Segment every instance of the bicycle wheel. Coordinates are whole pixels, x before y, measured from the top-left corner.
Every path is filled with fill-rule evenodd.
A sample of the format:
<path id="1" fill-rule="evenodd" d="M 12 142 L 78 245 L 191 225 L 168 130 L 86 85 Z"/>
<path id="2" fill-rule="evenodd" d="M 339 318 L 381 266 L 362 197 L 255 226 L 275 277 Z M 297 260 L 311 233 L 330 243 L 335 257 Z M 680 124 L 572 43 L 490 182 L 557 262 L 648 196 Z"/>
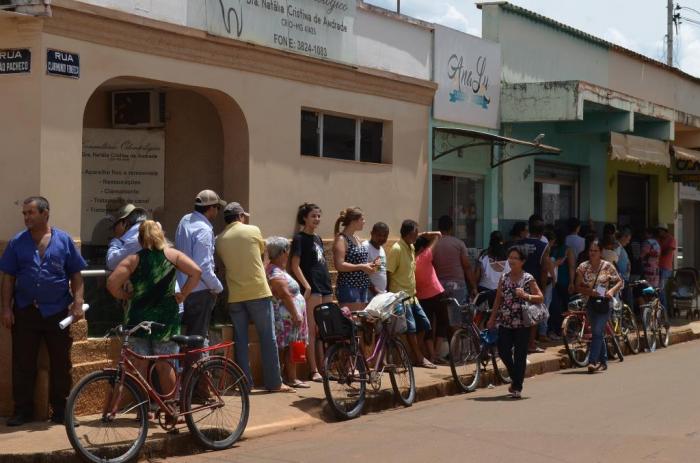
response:
<path id="1" fill-rule="evenodd" d="M 494 376 L 498 378 L 502 384 L 511 384 L 511 379 L 507 370 L 506 366 L 499 367 L 498 362 L 498 357 L 499 359 L 497 348 L 496 346 L 491 346 L 489 349 L 491 357 L 493 367 L 494 371 Z"/>
<path id="2" fill-rule="evenodd" d="M 569 315 L 564 320 L 562 324 L 562 335 L 565 347 L 571 361 L 575 365 L 579 367 L 584 367 L 588 365 L 588 354 L 591 344 L 584 339 L 584 319 L 577 315 Z"/>
<path id="3" fill-rule="evenodd" d="M 67 400 L 65 420 L 66 431 L 69 441 L 80 457 L 87 461 L 97 463 L 120 463 L 136 460 L 148 434 L 148 421 L 149 401 L 136 383 L 127 376 L 122 383 L 117 371 L 102 370 L 94 372 L 84 377 L 72 390 Z"/>
<path id="4" fill-rule="evenodd" d="M 606 337 L 608 342 L 612 349 L 609 353 L 610 358 L 619 360 L 619 362 L 624 362 L 624 356 L 620 345 L 617 337 L 613 334 L 608 333 Z"/>
<path id="5" fill-rule="evenodd" d="M 622 315 L 620 321 L 620 326 L 625 343 L 633 354 L 639 353 L 641 341 L 639 329 L 634 314 L 628 305 L 623 305 Z"/>
<path id="6" fill-rule="evenodd" d="M 391 384 L 396 397 L 403 406 L 411 406 L 415 399 L 416 393 L 416 388 L 413 367 L 405 345 L 398 339 L 392 339 L 387 342 L 387 352 L 385 358 L 385 366 L 389 373 Z"/>
<path id="7" fill-rule="evenodd" d="M 464 392 L 471 392 L 475 390 L 479 382 L 481 369 L 479 360 L 481 347 L 480 343 L 472 331 L 474 330 L 461 328 L 454 333 L 450 341 L 450 365 L 453 378 L 459 389 Z"/>
<path id="8" fill-rule="evenodd" d="M 355 353 L 346 343 L 336 343 L 331 346 L 326 353 L 324 364 L 324 372 L 323 380 L 324 390 L 328 403 L 336 416 L 343 420 L 354 418 L 360 414 L 364 406 L 367 380 L 367 375 L 364 361 L 361 356 L 358 348 Z"/>
<path id="9" fill-rule="evenodd" d="M 249 415 L 249 404 L 248 385 L 244 374 L 233 362 L 220 358 L 213 358 L 193 368 L 184 393 L 184 410 L 186 423 L 191 433 L 200 444 L 207 449 L 214 450 L 222 450 L 230 447 L 240 438 L 246 427 Z"/>
<path id="10" fill-rule="evenodd" d="M 667 347 L 670 343 L 670 324 L 668 320 L 667 314 L 667 310 L 659 302 L 659 308 L 656 313 L 657 313 L 657 323 L 658 335 L 659 341 L 662 347 Z"/>
<path id="11" fill-rule="evenodd" d="M 653 315 L 653 310 L 651 305 L 647 304 L 648 305 L 643 306 L 642 317 L 642 321 L 644 336 L 646 344 L 646 349 L 650 352 L 654 352 L 656 349 L 657 340 L 656 329 L 656 321 Z"/>

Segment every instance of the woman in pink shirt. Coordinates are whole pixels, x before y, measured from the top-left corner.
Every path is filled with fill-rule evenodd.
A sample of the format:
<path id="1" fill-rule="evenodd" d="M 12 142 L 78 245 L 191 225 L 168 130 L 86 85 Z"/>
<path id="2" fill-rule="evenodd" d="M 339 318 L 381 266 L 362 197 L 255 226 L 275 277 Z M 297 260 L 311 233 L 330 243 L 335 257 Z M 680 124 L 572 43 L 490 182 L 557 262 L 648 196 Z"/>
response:
<path id="1" fill-rule="evenodd" d="M 431 238 L 419 237 L 414 246 L 416 257 L 415 269 L 416 295 L 427 316 L 431 322 L 432 330 L 425 334 L 425 344 L 426 356 L 434 363 L 446 364 L 439 356 L 440 349 L 448 337 L 449 331 L 449 322 L 447 308 L 443 301 L 444 295 L 444 289 L 439 280 L 433 265 L 433 248 L 439 239 L 439 234 Z"/>

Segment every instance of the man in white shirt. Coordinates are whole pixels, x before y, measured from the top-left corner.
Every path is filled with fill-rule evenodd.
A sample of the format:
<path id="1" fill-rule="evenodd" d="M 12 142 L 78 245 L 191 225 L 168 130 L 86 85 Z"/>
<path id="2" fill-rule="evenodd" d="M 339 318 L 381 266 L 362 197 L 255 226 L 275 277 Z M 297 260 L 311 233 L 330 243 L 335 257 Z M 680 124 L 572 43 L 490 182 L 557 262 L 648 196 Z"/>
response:
<path id="1" fill-rule="evenodd" d="M 372 296 L 385 292 L 387 287 L 387 261 L 385 252 L 383 245 L 388 241 L 389 229 L 388 225 L 382 222 L 376 222 L 371 231 L 371 237 L 369 241 L 363 242 L 363 246 L 368 250 L 368 262 L 378 262 L 377 270 L 370 274 L 370 288 Z"/>

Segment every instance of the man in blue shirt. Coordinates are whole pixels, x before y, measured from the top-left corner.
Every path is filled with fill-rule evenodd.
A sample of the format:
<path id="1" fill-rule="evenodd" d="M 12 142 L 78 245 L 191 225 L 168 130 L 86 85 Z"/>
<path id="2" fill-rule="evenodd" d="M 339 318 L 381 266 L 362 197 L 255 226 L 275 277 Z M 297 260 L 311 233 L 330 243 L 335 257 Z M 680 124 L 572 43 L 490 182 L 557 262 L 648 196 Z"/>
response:
<path id="1" fill-rule="evenodd" d="M 546 263 L 543 258 L 547 246 L 542 239 L 544 231 L 544 222 L 539 216 L 533 215 L 528 220 L 529 237 L 516 242 L 517 245 L 525 247 L 527 251 L 527 258 L 523 268 L 524 271 L 532 275 L 543 292 L 546 287 L 547 270 Z M 528 352 L 531 353 L 540 353 L 545 351 L 536 345 L 535 340 L 538 328 L 536 324 L 531 329 Z"/>
<path id="2" fill-rule="evenodd" d="M 184 311 L 182 322 L 186 329 L 188 335 L 200 335 L 208 338 L 209 326 L 217 295 L 223 291 L 222 284 L 215 274 L 214 253 L 214 235 L 212 222 L 218 215 L 220 210 L 226 204 L 213 190 L 203 190 L 195 197 L 194 211 L 184 216 L 177 227 L 175 239 L 175 247 L 193 260 L 200 268 L 202 272 L 200 282 L 184 302 Z M 178 271 L 177 278 L 181 288 L 184 284 L 187 276 Z"/>
<path id="3" fill-rule="evenodd" d="M 106 265 L 108 270 L 113 271 L 124 258 L 141 250 L 141 246 L 138 241 L 138 237 L 140 224 L 148 218 L 145 210 L 137 207 L 132 204 L 126 204 L 117 213 L 117 217 L 113 227 L 114 233 L 114 237 L 109 243 L 106 259 Z"/>
<path id="4" fill-rule="evenodd" d="M 83 318 L 83 281 L 80 271 L 87 266 L 76 248 L 71 237 L 65 232 L 49 225 L 49 203 L 44 197 L 28 197 L 23 204 L 23 213 L 26 229 L 10 240 L 0 262 L 0 269 L 3 273 L 1 307 L 3 325 L 12 330 L 13 368 L 13 397 L 15 405 L 15 414 L 7 422 L 7 426 L 20 426 L 32 420 L 38 351 L 42 338 L 46 342 L 50 363 L 50 382 L 49 400 L 52 410 L 51 420 L 58 424 L 63 424 L 66 399 L 71 387 L 71 364 L 70 353 L 72 342 L 69 330 L 61 330 L 57 324 L 70 313 L 77 319 Z"/>

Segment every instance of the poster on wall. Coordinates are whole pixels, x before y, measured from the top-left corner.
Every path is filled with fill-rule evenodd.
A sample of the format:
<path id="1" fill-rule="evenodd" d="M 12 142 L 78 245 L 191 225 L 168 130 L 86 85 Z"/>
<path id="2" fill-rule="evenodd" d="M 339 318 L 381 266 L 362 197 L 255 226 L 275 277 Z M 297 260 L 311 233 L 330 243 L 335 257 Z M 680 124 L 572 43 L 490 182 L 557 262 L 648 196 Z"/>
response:
<path id="1" fill-rule="evenodd" d="M 353 30 L 356 11 L 356 0 L 206 0 L 206 20 L 208 32 L 215 35 L 252 42 L 271 47 L 324 59 L 329 59 L 354 64 L 356 60 L 356 44 Z"/>
<path id="2" fill-rule="evenodd" d="M 434 80 L 439 84 L 434 99 L 434 119 L 480 127 L 497 129 L 499 113 L 501 66 L 501 52 L 499 44 L 441 26 L 435 26 Z"/>
<path id="3" fill-rule="evenodd" d="M 82 167 L 82 214 L 81 237 L 86 244 L 106 245 L 111 236 L 111 231 L 115 212 L 126 203 L 131 203 L 146 210 L 150 216 L 164 205 L 164 132 L 151 130 L 84 129 L 83 134 Z"/>

